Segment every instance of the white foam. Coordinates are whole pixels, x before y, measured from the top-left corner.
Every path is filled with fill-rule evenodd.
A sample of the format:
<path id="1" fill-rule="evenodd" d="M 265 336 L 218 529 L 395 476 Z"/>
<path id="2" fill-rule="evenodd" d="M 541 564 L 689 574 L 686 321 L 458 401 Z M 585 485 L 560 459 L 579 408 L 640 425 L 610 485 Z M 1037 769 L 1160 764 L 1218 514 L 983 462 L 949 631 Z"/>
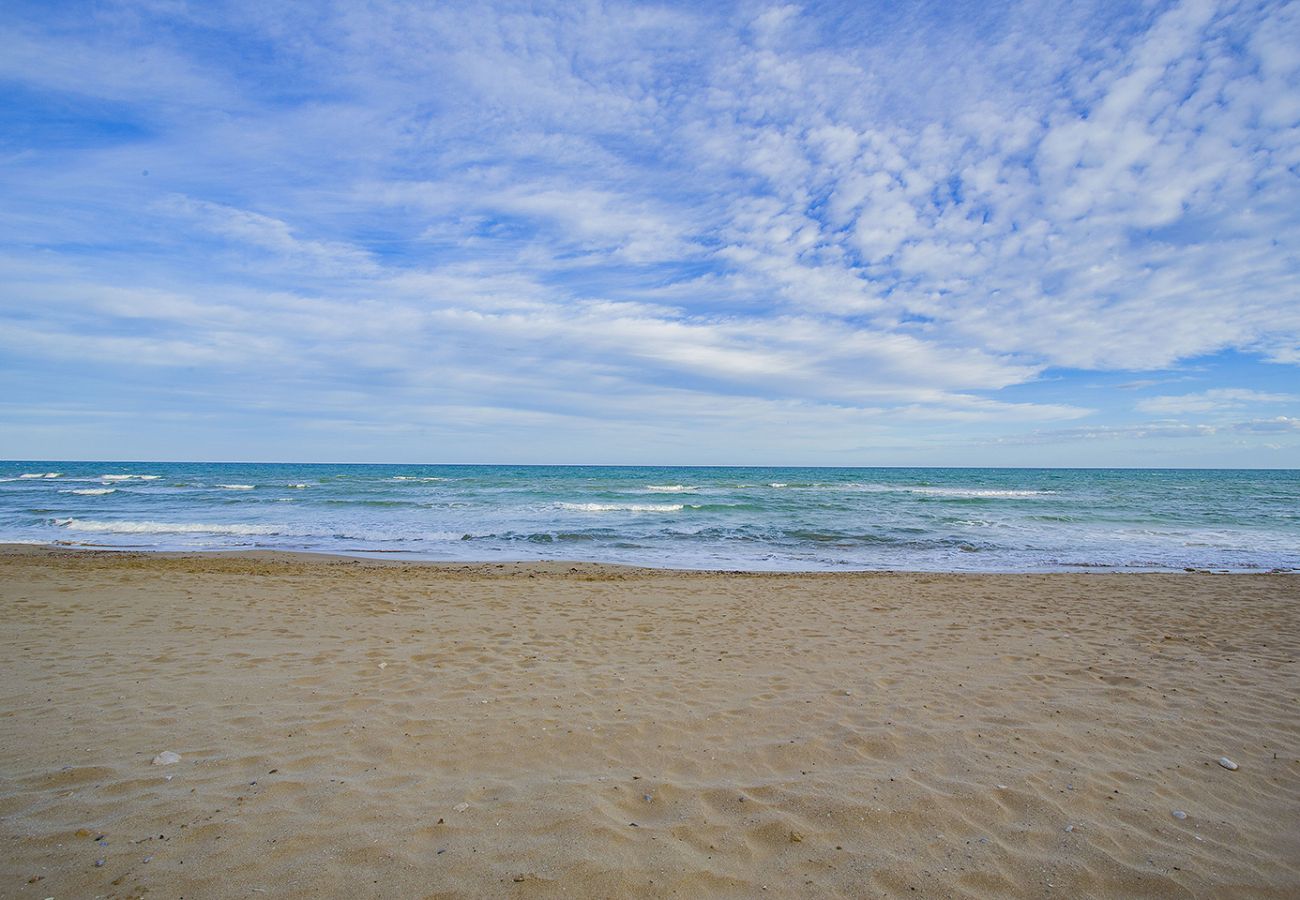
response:
<path id="1" fill-rule="evenodd" d="M 110 494 L 115 492 L 117 488 L 95 488 L 91 489 L 63 489 L 58 492 L 71 494 L 93 496 Z"/>
<path id="2" fill-rule="evenodd" d="M 442 477 L 401 476 L 393 476 L 391 480 L 400 481 L 431 482 L 436 482 L 448 480 Z"/>
<path id="3" fill-rule="evenodd" d="M 1021 498 L 1056 494 L 1056 491 L 1046 490 L 1012 489 L 992 489 L 914 486 L 882 484 L 849 483 L 838 484 L 834 483 L 817 486 L 827 490 L 847 490 L 871 493 L 908 493 L 959 498 Z"/>
<path id="4" fill-rule="evenodd" d="M 309 485 L 305 483 L 291 483 L 286 486 L 293 489 L 306 489 Z"/>
<path id="5" fill-rule="evenodd" d="M 155 475 L 129 474 L 114 475 L 113 474 L 100 475 L 100 480 L 111 482 L 116 481 L 143 480 L 147 481 L 156 480 L 162 476 Z"/>
<path id="6" fill-rule="evenodd" d="M 20 475 L 20 479 L 51 479 L 60 477 L 61 473 L 57 472 L 50 472 L 46 473 L 24 473 Z"/>
<path id="7" fill-rule="evenodd" d="M 53 524 L 76 531 L 130 534 L 188 534 L 271 535 L 281 533 L 281 528 L 269 525 L 182 523 L 170 523 L 150 521 L 102 521 L 67 518 L 53 520 Z"/>
<path id="8" fill-rule="evenodd" d="M 976 489 L 929 487 L 910 487 L 904 489 L 909 492 L 927 495 L 947 496 L 963 498 L 1019 498 L 1055 494 L 1055 491 L 996 489 Z"/>
<path id="9" fill-rule="evenodd" d="M 684 509 L 683 504 L 613 504 L 591 503 L 558 503 L 558 508 L 567 510 L 591 512 L 623 511 L 638 512 L 675 512 Z"/>
<path id="10" fill-rule="evenodd" d="M 237 490 L 241 491 L 254 489 L 254 485 L 242 484 L 218 484 L 217 487 L 226 490 Z"/>
<path id="11" fill-rule="evenodd" d="M 786 483 L 775 482 L 767 484 L 770 488 L 784 488 L 789 485 Z"/>
<path id="12" fill-rule="evenodd" d="M 678 484 L 676 485 L 649 485 L 644 489 L 649 492 L 660 493 L 677 493 L 694 492 L 699 489 L 694 486 L 687 486 Z"/>

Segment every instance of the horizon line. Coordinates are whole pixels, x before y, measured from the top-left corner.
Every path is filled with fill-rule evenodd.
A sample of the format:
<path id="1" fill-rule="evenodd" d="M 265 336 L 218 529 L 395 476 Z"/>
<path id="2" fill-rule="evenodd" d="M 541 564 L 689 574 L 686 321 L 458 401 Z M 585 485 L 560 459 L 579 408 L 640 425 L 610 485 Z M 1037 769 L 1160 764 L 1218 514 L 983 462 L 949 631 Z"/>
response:
<path id="1" fill-rule="evenodd" d="M 936 464 L 914 465 L 880 464 L 842 465 L 771 464 L 593 463 L 516 463 L 504 462 L 482 463 L 458 462 L 366 462 L 278 460 L 120 459 L 69 459 L 3 458 L 0 464 L 33 463 L 51 464 L 66 463 L 75 464 L 98 463 L 121 465 L 131 464 L 262 465 L 359 466 L 391 467 L 396 466 L 530 468 L 723 469 L 929 469 L 1091 471 L 1245 471 L 1300 472 L 1300 467 L 1224 466 L 1085 466 L 1021 465 L 1017 466 L 979 465 L 942 465 Z"/>

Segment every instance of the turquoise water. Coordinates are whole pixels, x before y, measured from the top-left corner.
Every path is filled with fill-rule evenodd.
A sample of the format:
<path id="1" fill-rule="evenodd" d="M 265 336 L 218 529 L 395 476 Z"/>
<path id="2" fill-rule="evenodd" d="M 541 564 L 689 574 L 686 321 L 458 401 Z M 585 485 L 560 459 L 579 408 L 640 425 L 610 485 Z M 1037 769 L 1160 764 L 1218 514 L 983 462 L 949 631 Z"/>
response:
<path id="1" fill-rule="evenodd" d="M 0 462 L 0 541 L 143 549 L 275 549 L 387 555 L 430 560 L 588 560 L 686 568 L 773 570 L 885 569 L 967 571 L 1039 571 L 1098 567 L 1120 569 L 1300 569 L 1300 472 L 1218 470 L 915 469 L 559 467 L 263 464 Z"/>

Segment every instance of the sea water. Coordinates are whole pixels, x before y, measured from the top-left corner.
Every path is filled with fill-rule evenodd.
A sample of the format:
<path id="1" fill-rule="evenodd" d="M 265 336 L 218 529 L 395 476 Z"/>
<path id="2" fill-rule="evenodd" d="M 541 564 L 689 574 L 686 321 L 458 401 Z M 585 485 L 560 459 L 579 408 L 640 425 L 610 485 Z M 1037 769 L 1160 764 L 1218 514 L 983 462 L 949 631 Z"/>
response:
<path id="1" fill-rule="evenodd" d="M 1292 470 L 1097 470 L 1093 469 L 556 467 L 200 463 L 0 462 L 0 541 L 149 550 L 279 549 L 451 561 L 582 560 L 682 568 L 773 570 L 1049 571 L 1088 568 L 1128 570 L 1300 570 L 1300 472 Z"/>

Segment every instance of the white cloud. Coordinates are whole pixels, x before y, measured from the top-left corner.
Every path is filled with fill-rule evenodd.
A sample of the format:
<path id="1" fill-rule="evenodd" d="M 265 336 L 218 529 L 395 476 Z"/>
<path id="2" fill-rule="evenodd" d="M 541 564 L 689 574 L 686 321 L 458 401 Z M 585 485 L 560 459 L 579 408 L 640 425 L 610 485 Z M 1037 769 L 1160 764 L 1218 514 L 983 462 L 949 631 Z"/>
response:
<path id="1" fill-rule="evenodd" d="M 1237 388 L 1217 388 L 1198 393 L 1150 397 L 1135 403 L 1137 410 L 1147 413 L 1161 415 L 1177 415 L 1191 413 L 1209 413 L 1237 409 L 1245 406 L 1271 404 L 1291 404 L 1300 403 L 1300 395 L 1262 392 Z"/>
<path id="2" fill-rule="evenodd" d="M 935 421 L 983 427 L 1108 415 L 1092 395 L 1030 390 L 1051 367 L 1154 371 L 1227 349 L 1293 366 L 1300 360 L 1299 240 L 1300 56 L 1284 37 L 1300 26 L 1300 7 L 1195 3 L 1149 8 L 1024 3 L 932 19 L 919 9 L 876 10 L 872 29 L 850 20 L 863 10 L 772 5 L 734 9 L 560 4 L 528 7 L 383 2 L 306 16 L 267 4 L 109 8 L 90 26 L 51 9 L 9 29 L 0 69 L 40 98 L 105 110 L 137 130 L 115 138 L 116 122 L 89 126 L 74 153 L 54 139 L 18 156 L 7 177 L 5 347 L 29 360 L 198 368 L 216 383 L 237 369 L 302 389 L 301 372 L 366 395 L 375 382 L 409 410 L 438 385 L 467 410 L 499 409 L 599 419 L 613 414 L 601 391 L 628 397 L 678 426 L 673 409 L 707 410 L 736 424 L 735 410 L 788 406 L 798 418 L 925 433 Z M 1138 401 L 1149 416 L 1210 415 L 1295 402 L 1291 395 L 1227 387 Z M 1079 428 L 1074 437 L 1203 434 L 1198 424 Z M 229 39 L 197 43 L 191 29 Z"/>

